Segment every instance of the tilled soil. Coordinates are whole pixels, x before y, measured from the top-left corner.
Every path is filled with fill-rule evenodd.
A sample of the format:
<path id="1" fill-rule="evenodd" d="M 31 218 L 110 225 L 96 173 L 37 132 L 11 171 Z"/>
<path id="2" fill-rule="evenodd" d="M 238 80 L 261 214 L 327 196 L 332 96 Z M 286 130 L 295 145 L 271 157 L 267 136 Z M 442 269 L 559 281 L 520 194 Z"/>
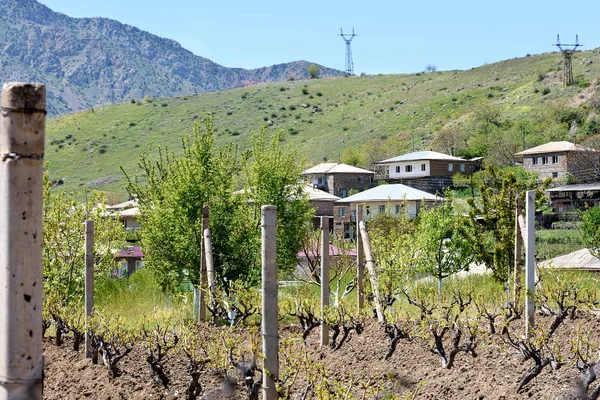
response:
<path id="1" fill-rule="evenodd" d="M 338 351 L 319 346 L 318 327 L 309 335 L 305 349 L 311 362 L 323 364 L 332 376 L 348 385 L 349 393 L 358 399 L 376 397 L 371 391 L 365 394 L 363 382 L 369 382 L 368 387 L 382 381 L 378 398 L 388 398 L 391 392 L 401 395 L 416 391 L 418 399 L 577 399 L 576 391 L 583 376 L 568 358 L 571 354 L 569 340 L 579 325 L 594 333 L 593 337 L 597 342 L 600 336 L 598 317 L 580 312 L 575 320 L 564 322 L 555 335 L 565 362 L 556 372 L 549 366 L 518 394 L 516 390 L 521 378 L 533 364 L 532 360 L 525 361 L 517 351 L 507 346 L 498 334 L 479 342 L 475 358 L 465 353 L 459 353 L 451 370 L 442 368 L 438 357 L 429 350 L 430 344 L 418 338 L 399 341 L 395 353 L 386 361 L 384 357 L 388 344 L 384 331 L 375 321 L 368 321 L 362 334 L 352 333 Z M 48 338 L 45 343 L 45 366 L 44 399 L 184 399 L 188 380 L 185 361 L 177 356 L 168 361 L 165 368 L 171 380 L 169 389 L 161 388 L 151 380 L 143 349 L 139 346 L 123 360 L 121 377 L 111 379 L 104 367 L 83 359 L 83 354 L 72 351 L 68 341 L 59 349 Z M 223 373 L 207 371 L 201 377 L 204 399 L 247 399 L 242 377 L 238 377 L 234 383 L 226 380 Z M 301 375 L 294 384 L 291 397 L 301 399 L 306 385 Z M 295 326 L 284 326 L 281 330 L 281 337 L 289 337 L 300 330 Z M 540 323 L 548 323 L 550 319 L 539 319 Z M 298 340 L 297 346 L 303 346 Z"/>

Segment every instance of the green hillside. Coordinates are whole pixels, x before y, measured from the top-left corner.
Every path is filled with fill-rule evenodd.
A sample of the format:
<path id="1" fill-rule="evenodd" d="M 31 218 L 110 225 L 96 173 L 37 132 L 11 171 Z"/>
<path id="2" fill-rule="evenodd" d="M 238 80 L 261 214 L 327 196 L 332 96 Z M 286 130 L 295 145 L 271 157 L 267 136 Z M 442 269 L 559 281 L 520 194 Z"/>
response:
<path id="1" fill-rule="evenodd" d="M 569 134 L 588 135 L 595 133 L 597 100 L 595 94 L 600 74 L 600 49 L 574 54 L 573 63 L 577 84 L 567 88 L 561 84 L 562 58 L 557 52 L 508 60 L 468 70 L 395 75 L 319 79 L 260 85 L 237 89 L 175 98 L 139 99 L 58 117 L 48 121 L 46 153 L 52 180 L 62 179 L 66 189 L 90 188 L 123 193 L 125 182 L 119 166 L 134 173 L 139 153 L 161 145 L 177 151 L 182 135 L 190 132 L 193 122 L 200 121 L 208 113 L 213 113 L 217 140 L 221 144 L 233 141 L 245 148 L 252 134 L 266 124 L 268 131 L 283 131 L 285 140 L 295 147 L 311 163 L 339 160 L 346 148 L 360 151 L 366 143 L 377 156 L 412 149 L 416 150 L 438 146 L 432 140 L 442 127 L 456 126 L 464 135 L 458 154 L 479 155 L 496 152 L 488 128 L 477 125 L 483 118 L 493 129 L 503 132 L 525 132 L 519 146 L 528 146 L 547 139 L 569 138 Z M 355 163 L 368 164 L 363 154 Z M 520 122 L 532 122 L 524 129 Z"/>

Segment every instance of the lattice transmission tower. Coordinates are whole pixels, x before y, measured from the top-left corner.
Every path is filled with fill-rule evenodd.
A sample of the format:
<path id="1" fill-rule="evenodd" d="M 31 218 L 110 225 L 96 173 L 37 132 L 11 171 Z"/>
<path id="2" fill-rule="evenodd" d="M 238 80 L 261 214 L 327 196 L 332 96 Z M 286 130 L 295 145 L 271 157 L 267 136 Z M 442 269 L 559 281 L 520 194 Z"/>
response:
<path id="1" fill-rule="evenodd" d="M 557 47 L 562 52 L 564 59 L 563 80 L 564 86 L 569 86 L 574 83 L 572 65 L 572 55 L 576 52 L 577 48 L 583 46 L 578 43 L 578 35 L 576 35 L 576 39 L 575 44 L 561 44 L 559 36 L 557 33 L 557 43 L 553 45 Z"/>
<path id="2" fill-rule="evenodd" d="M 352 34 L 344 34 L 342 28 L 340 28 L 340 35 L 346 44 L 346 50 L 345 73 L 347 75 L 352 75 L 354 74 L 352 54 L 351 47 L 351 43 L 354 37 L 357 36 L 354 32 L 354 28 L 352 28 Z"/>

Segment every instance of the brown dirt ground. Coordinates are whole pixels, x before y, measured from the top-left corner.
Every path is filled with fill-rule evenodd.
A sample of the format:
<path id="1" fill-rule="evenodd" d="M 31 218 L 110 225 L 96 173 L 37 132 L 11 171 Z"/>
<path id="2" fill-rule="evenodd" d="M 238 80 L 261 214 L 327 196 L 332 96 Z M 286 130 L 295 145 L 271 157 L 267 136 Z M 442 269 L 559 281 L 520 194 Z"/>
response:
<path id="1" fill-rule="evenodd" d="M 532 365 L 532 360 L 524 362 L 521 356 L 504 345 L 502 339 L 497 336 L 478 344 L 476 359 L 463 353 L 458 355 L 453 368 L 449 370 L 442 369 L 438 358 L 428 350 L 428 344 L 419 339 L 399 342 L 396 351 L 389 360 L 382 359 L 388 344 L 382 328 L 374 321 L 368 321 L 362 334 L 351 333 L 346 343 L 339 350 L 334 351 L 327 347 L 320 349 L 318 327 L 309 335 L 306 348 L 310 359 L 323 364 L 334 377 L 354 386 L 350 391 L 358 398 L 362 398 L 362 389 L 357 381 L 393 375 L 394 389 L 389 381 L 385 384 L 380 393 L 392 391 L 401 394 L 416 390 L 422 381 L 416 399 L 578 399 L 573 393 L 582 375 L 569 360 L 555 372 L 549 366 L 520 393 L 515 392 L 521 377 Z M 72 351 L 68 341 L 59 349 L 48 338 L 45 342 L 45 365 L 44 398 L 49 400 L 62 399 L 183 399 L 187 381 L 185 365 L 183 359 L 173 358 L 167 364 L 165 369 L 173 382 L 169 389 L 160 388 L 151 381 L 142 348 L 138 347 L 123 361 L 121 377 L 110 379 L 104 367 L 82 359 L 82 353 Z M 215 372 L 206 372 L 202 377 L 203 399 L 246 399 L 242 378 L 238 378 L 235 387 L 227 387 L 223 375 Z M 569 354 L 569 337 L 580 324 L 593 333 L 595 340 L 600 339 L 599 318 L 587 313 L 578 313 L 578 317 L 560 327 L 555 336 L 560 344 L 564 357 Z M 292 325 L 281 327 L 281 337 L 288 337 L 291 332 L 299 332 L 299 327 Z M 293 398 L 300 398 L 305 385 L 300 379 L 293 392 Z"/>

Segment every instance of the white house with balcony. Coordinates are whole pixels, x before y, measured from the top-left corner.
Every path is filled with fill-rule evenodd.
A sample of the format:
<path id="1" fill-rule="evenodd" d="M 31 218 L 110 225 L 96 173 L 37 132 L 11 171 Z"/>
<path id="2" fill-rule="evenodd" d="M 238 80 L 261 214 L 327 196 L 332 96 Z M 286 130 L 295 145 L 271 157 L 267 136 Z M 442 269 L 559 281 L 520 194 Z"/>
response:
<path id="1" fill-rule="evenodd" d="M 381 178 L 390 183 L 404 183 L 425 190 L 432 192 L 443 192 L 447 187 L 452 186 L 452 176 L 457 173 L 470 174 L 478 167 L 478 163 L 458 157 L 453 156 L 433 151 L 417 151 L 374 163 L 376 167 L 383 176 Z"/>

